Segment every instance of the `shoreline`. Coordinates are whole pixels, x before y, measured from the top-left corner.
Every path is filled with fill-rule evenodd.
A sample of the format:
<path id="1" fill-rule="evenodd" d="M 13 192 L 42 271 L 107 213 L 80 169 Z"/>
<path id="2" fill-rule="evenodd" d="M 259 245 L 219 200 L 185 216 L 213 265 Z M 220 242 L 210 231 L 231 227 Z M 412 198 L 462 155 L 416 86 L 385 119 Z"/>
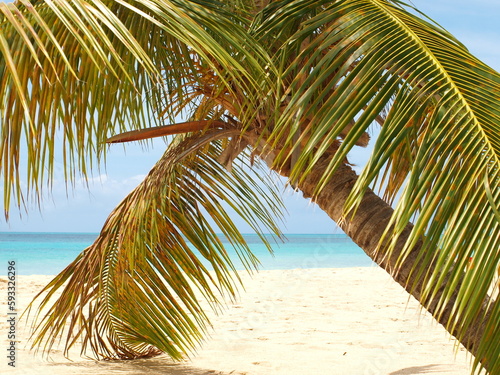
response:
<path id="1" fill-rule="evenodd" d="M 420 305 L 412 298 L 382 270 L 376 267 L 357 267 L 353 268 L 326 268 L 260 271 L 251 275 L 241 271 L 244 289 L 240 288 L 238 302 L 224 308 L 224 312 L 217 316 L 210 311 L 213 329 L 201 347 L 187 361 L 175 363 L 165 356 L 129 361 L 94 361 L 81 358 L 77 347 L 70 355 L 72 362 L 62 357 L 62 347 L 52 351 L 48 360 L 30 353 L 26 347 L 27 332 L 23 330 L 23 322 L 18 328 L 17 367 L 10 368 L 5 357 L 0 365 L 0 373 L 53 375 L 80 374 L 138 374 L 206 375 L 210 374 L 257 375 L 314 375 L 318 374 L 363 375 L 397 375 L 431 373 L 462 375 L 470 374 L 472 356 L 461 346 L 455 347 L 455 341 L 424 311 L 420 312 Z M 18 289 L 19 311 L 27 305 L 33 297 L 53 276 L 18 276 Z M 3 347 L 7 346 L 7 307 L 4 296 L 0 307 L 3 318 L 0 324 Z M 5 282 L 0 282 L 0 294 L 7 295 Z"/>

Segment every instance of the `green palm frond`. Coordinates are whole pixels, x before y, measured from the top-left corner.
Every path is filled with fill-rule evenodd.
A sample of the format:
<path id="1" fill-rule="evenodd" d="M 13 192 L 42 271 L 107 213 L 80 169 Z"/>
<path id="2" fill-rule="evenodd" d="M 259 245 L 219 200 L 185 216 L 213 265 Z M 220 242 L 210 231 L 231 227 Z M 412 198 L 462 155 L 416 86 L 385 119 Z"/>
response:
<path id="1" fill-rule="evenodd" d="M 377 188 L 386 201 L 394 203 L 395 211 L 380 241 L 379 253 L 391 258 L 410 221 L 413 229 L 397 259 L 401 268 L 410 257 L 416 259 L 408 277 L 414 288 L 423 284 L 421 304 L 437 306 L 436 315 L 450 314 L 446 328 L 461 341 L 473 321 L 485 325 L 484 336 L 476 352 L 475 368 L 486 366 L 493 373 L 500 372 L 500 301 L 488 298 L 500 261 L 499 207 L 500 203 L 500 75 L 473 57 L 461 43 L 431 20 L 419 18 L 413 8 L 400 1 L 378 0 L 211 1 L 147 0 L 39 1 L 0 5 L 0 148 L 5 210 L 9 209 L 11 195 L 23 202 L 22 180 L 27 181 L 28 191 L 38 194 L 44 181 L 51 181 L 57 136 L 61 137 L 67 181 L 79 172 L 85 175 L 104 151 L 104 141 L 120 141 L 196 130 L 189 138 L 177 137 L 147 179 L 111 214 L 98 240 L 47 287 L 50 297 L 61 287 L 66 291 L 41 321 L 35 343 L 50 346 L 64 331 L 65 322 L 70 320 L 68 346 L 79 336 L 99 357 L 135 357 L 165 351 L 175 358 L 196 345 L 208 323 L 195 295 L 196 288 L 214 303 L 221 292 L 233 293 L 232 265 L 206 214 L 240 252 L 244 264 L 252 268 L 255 261 L 220 201 L 224 200 L 260 234 L 259 220 L 273 232 L 278 232 L 270 216 L 280 208 L 260 188 L 259 177 L 232 160 L 248 145 L 255 147 L 250 159 L 270 153 L 276 170 L 290 170 L 290 183 L 301 183 L 315 172 L 318 161 L 331 157 L 315 190 L 318 195 L 338 169 L 347 163 L 353 147 L 367 144 L 369 129 L 379 127 L 370 159 L 353 188 L 345 208 L 345 223 L 356 213 L 367 189 Z M 20 176 L 20 157 L 26 148 L 27 176 Z M 198 256 L 212 262 L 212 275 Z M 130 311 L 121 308 L 124 301 L 135 301 Z M 186 123 L 160 127 L 164 123 L 178 123 L 181 115 Z M 227 173 L 221 165 L 235 166 Z M 201 253 L 195 256 L 188 243 Z M 146 313 L 132 314 L 142 308 Z"/>
<path id="2" fill-rule="evenodd" d="M 240 15 L 231 11 L 234 5 L 220 8 L 221 2 L 171 1 L 142 0 L 136 2 L 99 0 L 79 1 L 38 2 L 34 5 L 25 0 L 11 4 L 1 4 L 0 9 L 0 124 L 0 153 L 2 157 L 0 171 L 4 177 L 4 207 L 7 216 L 11 198 L 15 196 L 19 206 L 27 192 L 21 190 L 21 180 L 28 184 L 28 193 L 39 195 L 45 181 L 53 178 L 54 150 L 59 142 L 63 149 L 66 180 L 71 181 L 76 173 L 86 174 L 106 151 L 102 146 L 109 135 L 128 130 L 144 128 L 152 122 L 159 124 L 164 118 L 173 123 L 177 113 L 171 103 L 164 100 L 174 95 L 184 102 L 191 85 L 204 77 L 198 77 L 200 61 L 219 77 L 221 85 L 230 93 L 236 85 L 250 102 L 254 95 L 272 84 L 266 75 L 271 67 L 262 48 L 246 33 L 244 27 L 248 22 L 248 11 Z M 26 176 L 21 176 L 19 168 L 21 149 L 26 149 Z M 245 105 L 238 110 L 242 118 L 256 116 L 250 107 Z M 195 82 L 186 82 L 185 77 L 194 78 Z"/>
<path id="3" fill-rule="evenodd" d="M 399 195 L 392 221 L 381 241 L 381 249 L 389 255 L 408 222 L 414 222 L 414 227 L 399 260 L 401 266 L 419 241 L 424 241 L 413 271 L 415 285 L 422 282 L 424 286 L 422 305 L 438 304 L 438 315 L 443 313 L 458 287 L 458 294 L 448 325 L 460 340 L 468 325 L 476 319 L 485 319 L 486 334 L 476 357 L 476 366 L 484 358 L 490 358 L 489 367 L 494 374 L 500 367 L 499 355 L 491 357 L 491 353 L 500 353 L 500 341 L 490 339 L 500 335 L 498 323 L 499 300 L 491 302 L 492 316 L 477 317 L 489 295 L 500 261 L 500 223 L 496 214 L 500 201 L 500 108 L 500 75 L 476 59 L 447 32 L 407 11 L 402 2 L 368 0 L 331 2 L 304 1 L 284 4 L 278 15 L 259 25 L 261 30 L 276 35 L 284 24 L 302 20 L 300 27 L 284 44 L 280 51 L 283 61 L 289 61 L 282 80 L 289 82 L 290 102 L 281 115 L 271 137 L 275 145 L 283 145 L 280 162 L 287 161 L 294 149 L 301 151 L 292 171 L 292 179 L 300 181 L 306 178 L 322 155 L 334 148 L 336 153 L 317 188 L 319 193 L 337 167 L 343 163 L 361 135 L 382 116 L 382 126 L 369 161 L 352 192 L 346 208 L 346 215 L 354 213 L 364 193 L 375 181 L 390 202 Z M 446 290 L 438 302 L 432 301 L 445 282 Z M 347 136 L 338 144 L 338 138 L 346 126 L 350 127 Z M 464 273 L 472 256 L 473 268 Z"/>
<path id="4" fill-rule="evenodd" d="M 230 217 L 229 212 L 235 213 L 242 218 L 259 234 L 267 230 L 280 237 L 280 232 L 274 223 L 281 213 L 280 199 L 273 192 L 275 188 L 268 177 L 250 170 L 243 159 L 234 163 L 232 171 L 228 172 L 216 161 L 222 152 L 220 137 L 231 136 L 231 131 L 208 131 L 203 135 L 172 143 L 169 149 L 145 179 L 110 215 L 97 240 L 43 290 L 48 293 L 42 300 L 37 315 L 39 320 L 33 344 L 48 351 L 59 337 L 67 335 L 66 351 L 81 338 L 84 350 L 89 347 L 96 357 L 114 358 L 118 357 L 129 358 L 153 355 L 161 351 L 169 354 L 173 359 L 178 359 L 198 345 L 207 329 L 209 321 L 200 304 L 201 296 L 216 310 L 225 295 L 234 296 L 238 275 L 229 253 L 235 250 L 246 270 L 256 269 L 258 262 Z M 63 292 L 44 314 L 40 314 L 61 288 Z M 270 248 L 269 238 L 260 235 L 265 244 Z M 217 233 L 221 233 L 229 245 L 225 245 Z"/>

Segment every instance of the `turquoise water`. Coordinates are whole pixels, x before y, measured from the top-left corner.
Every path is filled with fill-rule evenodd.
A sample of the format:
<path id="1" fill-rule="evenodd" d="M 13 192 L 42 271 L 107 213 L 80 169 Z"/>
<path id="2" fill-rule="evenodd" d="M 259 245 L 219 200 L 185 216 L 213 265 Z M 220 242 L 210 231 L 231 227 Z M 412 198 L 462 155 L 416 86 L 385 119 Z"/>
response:
<path id="1" fill-rule="evenodd" d="M 315 235 L 287 235 L 285 243 L 273 246 L 275 256 L 271 255 L 256 235 L 244 235 L 253 252 L 261 262 L 261 269 L 267 270 L 280 269 L 361 267 L 369 266 L 373 263 L 356 244 L 343 234 Z M 37 274 L 44 275 L 51 275 L 56 274 L 62 270 L 85 248 L 91 244 L 98 234 L 76 233 L 0 233 L 0 275 L 5 275 L 7 271 L 7 262 L 15 259 L 18 274 L 25 275 Z M 244 269 L 229 245 L 228 250 L 232 255 L 237 269 Z"/>

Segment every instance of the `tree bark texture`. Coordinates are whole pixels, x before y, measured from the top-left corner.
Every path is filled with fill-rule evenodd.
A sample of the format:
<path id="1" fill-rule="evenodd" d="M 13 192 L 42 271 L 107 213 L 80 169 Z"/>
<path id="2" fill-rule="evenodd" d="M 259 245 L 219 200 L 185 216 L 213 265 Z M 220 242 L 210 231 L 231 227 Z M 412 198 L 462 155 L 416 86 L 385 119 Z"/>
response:
<path id="1" fill-rule="evenodd" d="M 322 191 L 314 197 L 314 202 L 332 218 L 355 243 L 376 263 L 390 274 L 392 278 L 417 299 L 450 334 L 457 337 L 457 332 L 447 327 L 452 313 L 452 307 L 456 298 L 458 287 L 442 314 L 437 314 L 436 302 L 442 295 L 443 287 L 432 301 L 422 301 L 422 280 L 414 280 L 410 271 L 415 268 L 418 254 L 421 248 L 421 244 L 417 244 L 398 269 L 396 263 L 413 226 L 409 223 L 399 238 L 390 258 L 376 252 L 379 241 L 389 223 L 394 209 L 372 191 L 367 190 L 354 217 L 349 217 L 345 221 L 343 207 L 358 177 L 356 173 L 347 165 L 342 165 L 337 169 L 328 183 Z M 329 158 L 326 156 L 319 161 L 312 172 L 302 181 L 296 187 L 303 192 L 304 197 L 308 198 L 312 196 L 328 164 Z M 478 343 L 485 331 L 485 319 L 478 318 L 469 326 L 462 339 L 459 340 L 466 349 L 476 356 Z M 485 300 L 480 316 L 486 316 L 490 314 Z M 289 172 L 286 168 L 277 172 L 288 178 Z M 484 359 L 478 358 L 487 370 L 488 366 Z"/>

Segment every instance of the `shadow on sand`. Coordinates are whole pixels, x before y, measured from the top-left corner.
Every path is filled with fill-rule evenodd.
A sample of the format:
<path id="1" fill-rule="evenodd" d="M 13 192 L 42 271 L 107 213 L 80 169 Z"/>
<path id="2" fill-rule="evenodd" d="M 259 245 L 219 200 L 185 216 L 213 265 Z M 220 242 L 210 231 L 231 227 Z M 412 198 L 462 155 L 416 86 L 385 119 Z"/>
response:
<path id="1" fill-rule="evenodd" d="M 440 365 L 430 364 L 432 365 L 418 366 L 410 367 L 406 368 L 393 372 L 392 372 L 388 375 L 410 375 L 423 374 L 442 373 L 444 365 Z"/>
<path id="2" fill-rule="evenodd" d="M 158 358 L 141 359 L 126 361 L 119 360 L 115 361 L 96 361 L 74 362 L 49 362 L 45 365 L 53 369 L 55 373 L 59 374 L 60 367 L 64 368 L 65 373 L 69 374 L 88 375 L 106 374 L 113 375 L 141 375 L 145 374 L 152 375 L 154 374 L 177 375 L 242 375 L 246 373 L 234 371 L 228 373 L 216 370 L 212 370 L 193 367 L 187 363 L 176 363 L 166 357 L 156 357 Z"/>

